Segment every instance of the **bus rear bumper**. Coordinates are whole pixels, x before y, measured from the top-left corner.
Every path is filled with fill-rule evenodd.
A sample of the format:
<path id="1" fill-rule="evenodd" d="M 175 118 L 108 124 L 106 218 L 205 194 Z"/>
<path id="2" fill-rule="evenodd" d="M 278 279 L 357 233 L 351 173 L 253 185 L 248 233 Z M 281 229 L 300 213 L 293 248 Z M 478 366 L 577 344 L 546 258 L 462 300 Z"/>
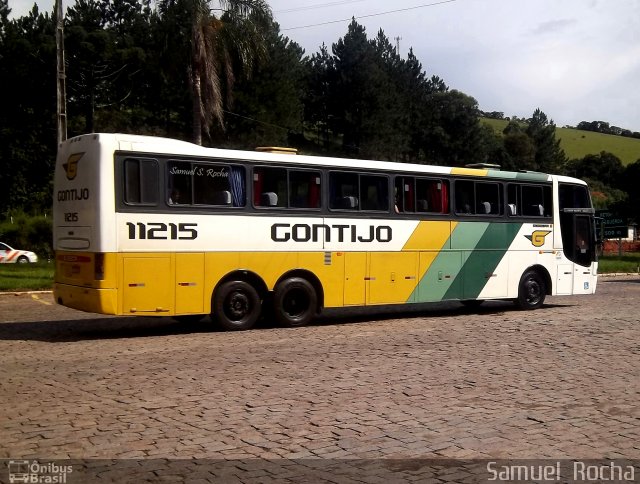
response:
<path id="1" fill-rule="evenodd" d="M 70 308 L 93 313 L 117 315 L 117 289 L 97 289 L 65 284 L 55 283 L 53 289 L 54 300 L 59 304 Z"/>

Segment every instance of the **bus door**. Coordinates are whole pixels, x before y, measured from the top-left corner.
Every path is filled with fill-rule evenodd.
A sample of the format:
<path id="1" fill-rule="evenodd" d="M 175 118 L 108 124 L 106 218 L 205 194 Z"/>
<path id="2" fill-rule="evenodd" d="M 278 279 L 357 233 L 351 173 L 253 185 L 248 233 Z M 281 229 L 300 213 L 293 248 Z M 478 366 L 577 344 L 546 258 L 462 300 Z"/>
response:
<path id="1" fill-rule="evenodd" d="M 573 294 L 581 294 L 594 292 L 590 286 L 592 279 L 592 265 L 597 259 L 593 211 L 592 209 L 574 209 L 566 208 L 561 211 L 561 228 L 564 256 L 574 264 L 561 264 L 558 268 L 558 294 L 565 294 L 566 288 L 571 287 Z"/>
<path id="2" fill-rule="evenodd" d="M 574 267 L 574 273 L 573 290 L 574 294 L 585 293 L 591 293 L 590 283 L 592 279 L 591 266 L 596 259 L 596 246 L 595 241 L 593 216 L 589 215 L 575 214 L 575 240 L 574 238 L 575 247 L 576 263 Z"/>

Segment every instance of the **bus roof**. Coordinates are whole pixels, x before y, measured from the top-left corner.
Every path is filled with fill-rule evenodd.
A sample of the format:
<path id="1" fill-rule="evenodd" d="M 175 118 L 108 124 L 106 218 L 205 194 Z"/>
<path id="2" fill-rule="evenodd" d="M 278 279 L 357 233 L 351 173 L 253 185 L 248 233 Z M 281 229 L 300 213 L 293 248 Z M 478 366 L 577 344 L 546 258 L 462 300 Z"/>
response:
<path id="1" fill-rule="evenodd" d="M 102 145 L 111 145 L 107 148 L 114 151 L 128 151 L 142 153 L 240 160 L 269 163 L 300 164 L 323 167 L 367 169 L 385 172 L 398 172 L 470 176 L 522 181 L 541 182 L 550 181 L 555 177 L 560 181 L 581 184 L 586 183 L 578 179 L 564 176 L 553 176 L 548 174 L 528 171 L 505 171 L 488 167 L 484 168 L 452 167 L 411 163 L 301 155 L 292 156 L 291 152 L 249 151 L 203 147 L 189 142 L 168 138 L 117 133 L 92 133 L 68 139 L 62 143 L 86 142 L 89 136 Z"/>

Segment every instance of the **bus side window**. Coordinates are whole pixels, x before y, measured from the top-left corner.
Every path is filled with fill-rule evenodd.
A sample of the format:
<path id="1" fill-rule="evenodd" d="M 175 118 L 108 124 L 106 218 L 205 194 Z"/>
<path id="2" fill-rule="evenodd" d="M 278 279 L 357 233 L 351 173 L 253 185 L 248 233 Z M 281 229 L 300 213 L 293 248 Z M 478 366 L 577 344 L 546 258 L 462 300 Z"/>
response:
<path id="1" fill-rule="evenodd" d="M 415 203 L 415 179 L 412 177 L 402 177 L 398 176 L 395 180 L 394 187 L 394 209 L 395 213 L 416 212 Z"/>
<path id="2" fill-rule="evenodd" d="M 255 167 L 253 173 L 253 195 L 254 207 L 286 207 L 288 198 L 287 193 L 287 172 L 285 168 Z"/>
<path id="3" fill-rule="evenodd" d="M 474 201 L 475 197 L 474 188 L 474 182 L 459 180 L 455 182 L 455 213 L 468 215 L 471 214 L 475 214 L 475 205 Z"/>
<path id="4" fill-rule="evenodd" d="M 157 161 L 150 159 L 135 159 L 129 158 L 124 161 L 124 200 L 126 204 L 149 205 L 156 205 L 158 197 L 158 176 L 159 170 Z"/>
<path id="5" fill-rule="evenodd" d="M 193 180 L 193 165 L 191 162 L 171 161 L 167 164 L 168 197 L 167 201 L 169 205 L 191 205 L 193 200 L 192 198 Z"/>
<path id="6" fill-rule="evenodd" d="M 321 173 L 313 171 L 307 171 L 289 170 L 289 207 L 294 208 L 320 208 L 321 200 Z"/>
<path id="7" fill-rule="evenodd" d="M 360 175 L 360 195 L 362 199 L 361 204 L 361 209 L 369 211 L 388 211 L 388 184 L 387 177 L 382 176 Z"/>
<path id="8" fill-rule="evenodd" d="M 330 205 L 329 209 L 348 210 L 358 210 L 359 203 L 358 174 L 349 172 L 331 172 L 329 176 Z"/>
<path id="9" fill-rule="evenodd" d="M 520 214 L 518 209 L 519 205 L 519 185 L 513 184 L 507 184 L 507 215 L 512 216 L 516 216 Z"/>
<path id="10" fill-rule="evenodd" d="M 434 179 L 418 178 L 416 182 L 417 199 L 416 204 L 417 212 L 436 213 L 448 213 L 448 185 L 446 180 Z"/>
<path id="11" fill-rule="evenodd" d="M 501 185 L 497 183 L 481 182 L 476 182 L 475 192 L 476 190 L 476 213 L 484 215 L 502 215 L 502 208 Z"/>
<path id="12" fill-rule="evenodd" d="M 552 208 L 551 187 L 547 185 L 541 185 L 537 186 L 529 185 L 522 185 L 521 189 L 522 211 L 524 215 L 536 217 L 551 217 L 552 213 Z"/>

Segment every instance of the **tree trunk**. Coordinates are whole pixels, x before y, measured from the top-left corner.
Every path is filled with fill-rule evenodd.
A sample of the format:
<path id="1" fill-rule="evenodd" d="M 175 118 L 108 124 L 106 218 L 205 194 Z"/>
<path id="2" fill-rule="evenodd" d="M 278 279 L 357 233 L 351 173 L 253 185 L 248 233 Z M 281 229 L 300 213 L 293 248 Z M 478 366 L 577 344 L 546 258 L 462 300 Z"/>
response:
<path id="1" fill-rule="evenodd" d="M 202 118 L 201 114 L 202 106 L 202 100 L 200 76 L 200 72 L 194 68 L 192 74 L 193 104 L 193 141 L 195 144 L 202 145 Z"/>

